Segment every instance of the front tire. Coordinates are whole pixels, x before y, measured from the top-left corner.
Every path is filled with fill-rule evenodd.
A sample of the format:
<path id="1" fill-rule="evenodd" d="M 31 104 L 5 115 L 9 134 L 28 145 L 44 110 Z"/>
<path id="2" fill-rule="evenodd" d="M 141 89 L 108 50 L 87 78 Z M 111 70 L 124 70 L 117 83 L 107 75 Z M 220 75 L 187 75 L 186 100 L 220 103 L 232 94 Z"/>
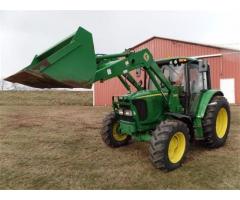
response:
<path id="1" fill-rule="evenodd" d="M 178 120 L 168 120 L 164 121 L 158 125 L 153 133 L 152 140 L 151 138 L 149 150 L 150 154 L 150 158 L 153 164 L 156 168 L 168 170 L 173 170 L 181 166 L 189 146 L 189 130 L 186 124 Z"/>
<path id="2" fill-rule="evenodd" d="M 205 115 L 203 119 L 203 129 L 205 138 L 204 141 L 205 146 L 209 147 L 210 148 L 216 148 L 220 147 L 224 145 L 227 139 L 229 131 L 230 125 L 230 109 L 229 104 L 226 98 L 222 96 L 215 96 L 211 101 L 206 111 Z"/>
<path id="3" fill-rule="evenodd" d="M 131 139 L 131 136 L 124 134 L 119 131 L 119 124 L 120 126 L 118 119 L 117 119 L 115 114 L 112 112 L 105 117 L 103 121 L 103 126 L 101 130 L 101 135 L 104 142 L 104 143 L 113 148 L 114 148 L 126 145 L 128 144 L 130 139 Z"/>

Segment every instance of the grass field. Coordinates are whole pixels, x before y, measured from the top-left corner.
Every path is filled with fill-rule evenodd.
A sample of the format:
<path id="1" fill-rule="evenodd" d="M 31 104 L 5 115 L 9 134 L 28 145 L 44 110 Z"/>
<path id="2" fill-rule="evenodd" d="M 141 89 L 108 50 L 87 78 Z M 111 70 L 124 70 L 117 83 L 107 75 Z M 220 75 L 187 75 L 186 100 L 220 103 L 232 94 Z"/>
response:
<path id="1" fill-rule="evenodd" d="M 212 150 L 205 149 L 199 145 L 192 145 L 183 167 L 168 173 L 160 171 L 154 168 L 148 158 L 148 144 L 134 142 L 128 146 L 116 149 L 112 149 L 104 145 L 99 134 L 102 118 L 112 109 L 108 107 L 97 107 L 85 106 L 91 104 L 92 98 L 90 93 L 60 92 L 0 92 L 0 189 L 240 189 L 240 107 L 235 106 L 231 107 L 232 113 L 232 124 L 230 134 L 227 143 L 223 148 Z"/>

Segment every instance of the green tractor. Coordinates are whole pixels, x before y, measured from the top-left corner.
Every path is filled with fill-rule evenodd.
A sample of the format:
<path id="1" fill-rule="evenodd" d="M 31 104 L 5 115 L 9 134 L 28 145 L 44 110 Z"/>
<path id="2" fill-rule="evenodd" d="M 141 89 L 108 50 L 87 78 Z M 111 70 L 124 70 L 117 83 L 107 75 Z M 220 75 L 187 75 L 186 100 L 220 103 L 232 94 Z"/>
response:
<path id="1" fill-rule="evenodd" d="M 93 42 L 91 33 L 80 27 L 76 33 L 59 43 L 40 55 L 36 55 L 31 64 L 16 74 L 7 78 L 7 81 L 15 82 L 34 87 L 41 88 L 91 88 L 92 84 L 97 81 L 105 81 L 117 76 L 128 92 L 126 95 L 111 98 L 112 102 L 113 112 L 109 113 L 104 119 L 101 134 L 103 141 L 110 147 L 114 148 L 128 145 L 130 140 L 145 141 L 149 141 L 149 152 L 151 161 L 156 168 L 167 170 L 172 170 L 180 167 L 188 150 L 190 141 L 199 140 L 207 147 L 212 148 L 216 148 L 224 145 L 227 138 L 230 126 L 230 111 L 229 104 L 221 91 L 211 89 L 210 71 L 208 63 L 202 60 L 182 57 L 155 61 L 148 49 L 144 49 L 137 52 L 127 50 L 120 54 L 104 55 L 95 54 Z M 143 73 L 143 80 L 139 82 L 134 77 L 132 71 L 136 70 L 138 74 Z M 134 91 L 130 90 L 134 87 Z"/>

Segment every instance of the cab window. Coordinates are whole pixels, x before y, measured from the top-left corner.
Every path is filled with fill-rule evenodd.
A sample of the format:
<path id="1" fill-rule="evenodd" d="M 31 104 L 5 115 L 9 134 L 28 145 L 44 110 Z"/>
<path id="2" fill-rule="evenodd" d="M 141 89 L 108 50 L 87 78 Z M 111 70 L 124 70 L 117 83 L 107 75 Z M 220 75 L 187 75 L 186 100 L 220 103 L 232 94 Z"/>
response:
<path id="1" fill-rule="evenodd" d="M 200 71 L 199 73 L 199 68 L 197 64 L 190 64 L 189 67 L 189 73 L 190 79 L 189 84 L 191 94 L 192 93 L 200 93 L 202 89 L 207 89 L 207 81 L 206 72 L 201 73 Z"/>

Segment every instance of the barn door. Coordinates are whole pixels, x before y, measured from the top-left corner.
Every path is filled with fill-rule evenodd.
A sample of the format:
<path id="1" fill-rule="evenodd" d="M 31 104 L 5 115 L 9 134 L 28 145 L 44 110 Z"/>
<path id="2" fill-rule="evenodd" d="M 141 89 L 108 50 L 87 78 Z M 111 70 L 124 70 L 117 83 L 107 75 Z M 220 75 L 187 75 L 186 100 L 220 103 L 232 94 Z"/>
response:
<path id="1" fill-rule="evenodd" d="M 235 82 L 234 78 L 231 78 L 227 79 L 220 79 L 220 85 L 221 91 L 225 94 L 223 95 L 227 98 L 228 102 L 234 104 L 235 102 Z"/>

